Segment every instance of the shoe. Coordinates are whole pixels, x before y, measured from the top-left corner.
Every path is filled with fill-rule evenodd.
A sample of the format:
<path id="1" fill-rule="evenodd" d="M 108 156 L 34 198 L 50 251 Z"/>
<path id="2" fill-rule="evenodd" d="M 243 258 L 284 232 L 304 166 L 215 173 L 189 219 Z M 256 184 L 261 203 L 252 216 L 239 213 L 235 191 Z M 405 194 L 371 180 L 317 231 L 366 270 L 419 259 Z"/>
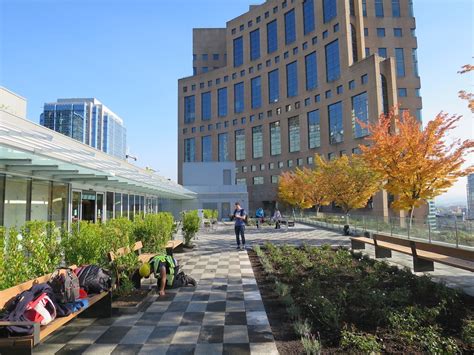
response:
<path id="1" fill-rule="evenodd" d="M 243 245 L 242 248 L 242 250 L 246 250 L 247 249 L 246 245 Z"/>
<path id="2" fill-rule="evenodd" d="M 237 250 L 241 250 L 241 248 L 239 244 L 236 248 Z"/>

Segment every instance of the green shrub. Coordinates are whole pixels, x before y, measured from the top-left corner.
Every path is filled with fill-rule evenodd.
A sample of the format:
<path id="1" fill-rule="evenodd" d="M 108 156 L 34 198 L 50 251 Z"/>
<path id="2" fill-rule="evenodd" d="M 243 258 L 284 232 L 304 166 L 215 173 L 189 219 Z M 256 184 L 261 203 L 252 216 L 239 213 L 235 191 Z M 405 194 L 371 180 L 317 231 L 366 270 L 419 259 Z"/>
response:
<path id="1" fill-rule="evenodd" d="M 377 342 L 377 338 L 373 335 L 369 334 L 361 334 L 351 331 L 344 330 L 341 334 L 341 339 L 340 346 L 345 350 L 353 351 L 357 353 L 379 353 L 381 350 L 381 345 Z"/>
<path id="2" fill-rule="evenodd" d="M 299 319 L 294 322 L 293 327 L 295 331 L 296 334 L 302 337 L 311 333 L 311 325 L 307 319 L 306 318 L 303 322 L 301 319 Z"/>
<path id="3" fill-rule="evenodd" d="M 67 232 L 63 233 L 62 240 L 62 244 L 64 251 L 66 264 L 69 265 L 97 264 L 103 266 L 107 265 L 107 253 L 113 249 L 107 250 L 109 246 L 104 235 L 104 224 L 97 224 L 85 221 L 80 221 L 73 224 L 70 233 Z"/>
<path id="4" fill-rule="evenodd" d="M 142 240 L 145 252 L 158 252 L 162 250 L 166 247 L 166 243 L 171 239 L 175 226 L 172 214 L 167 212 L 161 212 L 156 214 L 148 214 L 143 217 L 136 217 L 133 223 L 133 234 L 136 241 Z"/>
<path id="5" fill-rule="evenodd" d="M 182 224 L 183 222 L 182 230 L 184 237 L 185 241 L 184 245 L 190 245 L 192 240 L 198 231 L 200 226 L 200 219 L 196 210 L 192 211 L 183 212 L 182 217 Z"/>
<path id="6" fill-rule="evenodd" d="M 462 337 L 463 341 L 472 346 L 474 346 L 474 320 L 472 319 L 468 319 L 470 320 L 465 320 L 462 329 Z"/>
<path id="7" fill-rule="evenodd" d="M 5 253 L 5 250 L 6 232 L 4 227 L 0 226 L 0 290 L 4 290 L 6 283 L 5 259 L 6 257 Z"/>
<path id="8" fill-rule="evenodd" d="M 5 266 L 4 288 L 8 288 L 28 280 L 28 275 L 27 260 L 22 243 L 22 238 L 17 229 L 13 227 L 8 230 L 6 239 L 5 258 L 4 264 Z"/>
<path id="9" fill-rule="evenodd" d="M 206 219 L 217 219 L 218 217 L 218 210 L 206 209 L 204 209 L 203 212 L 203 217 Z"/>
<path id="10" fill-rule="evenodd" d="M 29 221 L 21 228 L 22 242 L 23 249 L 27 256 L 27 260 L 28 278 L 30 279 L 47 274 L 59 266 L 62 257 L 60 241 L 60 230 L 56 228 L 54 222 L 34 221 Z"/>
<path id="11" fill-rule="evenodd" d="M 103 226 L 104 239 L 109 250 L 115 251 L 120 248 L 125 247 L 133 246 L 135 240 L 133 234 L 133 222 L 123 217 L 122 218 L 114 219 L 107 221 Z"/>
<path id="12" fill-rule="evenodd" d="M 313 335 L 307 335 L 303 337 L 302 336 L 301 341 L 307 355 L 319 355 L 321 352 L 321 348 L 322 348 L 320 340 L 318 339 Z"/>

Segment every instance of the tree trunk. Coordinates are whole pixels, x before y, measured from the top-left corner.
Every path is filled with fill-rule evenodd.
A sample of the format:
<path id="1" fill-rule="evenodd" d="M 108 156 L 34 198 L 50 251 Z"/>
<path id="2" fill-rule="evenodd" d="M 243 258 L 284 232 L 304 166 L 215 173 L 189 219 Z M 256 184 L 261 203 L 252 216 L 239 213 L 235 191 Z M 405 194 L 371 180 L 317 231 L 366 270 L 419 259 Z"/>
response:
<path id="1" fill-rule="evenodd" d="M 316 217 L 318 217 L 320 208 L 320 205 L 316 205 Z"/>
<path id="2" fill-rule="evenodd" d="M 409 225 L 409 229 L 408 233 L 410 236 L 410 234 L 412 228 L 412 224 L 414 211 L 414 206 L 415 205 L 411 206 L 410 216 Z"/>

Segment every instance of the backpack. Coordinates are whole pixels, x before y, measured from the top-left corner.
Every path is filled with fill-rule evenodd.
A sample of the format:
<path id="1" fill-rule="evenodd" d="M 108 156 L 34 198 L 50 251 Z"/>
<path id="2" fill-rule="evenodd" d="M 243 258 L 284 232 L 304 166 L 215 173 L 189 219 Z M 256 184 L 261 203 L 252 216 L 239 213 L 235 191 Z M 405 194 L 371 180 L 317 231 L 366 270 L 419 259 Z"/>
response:
<path id="1" fill-rule="evenodd" d="M 53 273 L 48 283 L 52 288 L 58 302 L 65 303 L 74 302 L 80 298 L 80 292 L 79 294 L 80 286 L 79 280 L 73 270 L 69 268 L 57 268 Z"/>
<path id="2" fill-rule="evenodd" d="M 87 265 L 76 268 L 74 271 L 78 278 L 80 287 L 84 289 L 88 294 L 98 294 L 104 291 L 108 291 L 111 287 L 111 277 L 109 271 L 100 267 L 96 265 Z"/>
<path id="3" fill-rule="evenodd" d="M 40 323 L 42 325 L 46 325 L 53 321 L 56 317 L 56 308 L 54 304 L 46 293 L 42 293 L 41 295 L 34 300 L 28 303 L 26 310 L 24 314 L 25 318 L 31 321 Z"/>
<path id="4" fill-rule="evenodd" d="M 245 216 L 244 221 L 245 225 L 248 225 L 249 222 L 248 215 L 242 207 L 240 214 L 241 212 L 241 217 L 245 212 Z"/>

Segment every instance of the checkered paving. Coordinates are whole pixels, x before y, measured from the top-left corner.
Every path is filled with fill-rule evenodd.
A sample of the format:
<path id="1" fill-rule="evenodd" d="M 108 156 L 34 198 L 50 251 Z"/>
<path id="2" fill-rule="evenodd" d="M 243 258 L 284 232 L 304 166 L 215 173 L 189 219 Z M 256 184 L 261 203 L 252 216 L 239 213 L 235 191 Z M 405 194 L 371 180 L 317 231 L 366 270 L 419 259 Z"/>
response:
<path id="1" fill-rule="evenodd" d="M 34 354 L 194 354 L 278 354 L 258 287 L 255 279 L 247 252 L 236 250 L 233 228 L 222 227 L 218 230 L 200 235 L 193 250 L 175 255 L 185 272 L 197 280 L 197 286 L 168 290 L 166 296 L 161 298 L 155 296 L 144 311 L 128 315 L 122 315 L 106 319 L 92 319 L 80 318 L 73 321 L 49 337 L 46 341 L 35 348 Z M 252 242 L 250 237 L 248 244 Z"/>

